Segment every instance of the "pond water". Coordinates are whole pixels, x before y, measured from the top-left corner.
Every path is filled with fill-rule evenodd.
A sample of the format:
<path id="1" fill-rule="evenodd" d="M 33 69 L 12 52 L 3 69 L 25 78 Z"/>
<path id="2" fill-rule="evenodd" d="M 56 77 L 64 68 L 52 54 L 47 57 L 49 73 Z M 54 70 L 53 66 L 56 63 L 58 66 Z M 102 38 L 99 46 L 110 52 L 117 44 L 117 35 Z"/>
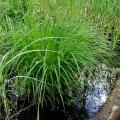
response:
<path id="1" fill-rule="evenodd" d="M 105 64 L 101 64 L 95 69 L 94 78 L 96 80 L 91 80 L 88 76 L 88 78 L 85 77 L 83 73 L 81 73 L 80 78 L 81 79 L 86 80 L 87 82 L 88 87 L 89 85 L 88 91 L 85 92 L 84 97 L 85 95 L 84 108 L 81 107 L 81 102 L 82 98 L 81 97 L 81 93 L 78 88 L 78 93 L 75 98 L 75 105 L 66 108 L 66 112 L 65 113 L 61 107 L 58 107 L 55 109 L 46 108 L 43 114 L 43 120 L 86 120 L 94 116 L 95 113 L 98 112 L 101 107 L 106 101 L 108 97 L 108 95 L 111 91 L 114 86 L 113 84 L 115 80 L 116 76 L 115 75 Z M 25 111 L 22 112 L 19 116 L 18 120 L 34 120 L 36 119 L 36 111 L 35 107 L 31 107 L 29 110 Z M 18 119 L 15 119 L 13 120 L 17 120 Z"/>
<path id="2" fill-rule="evenodd" d="M 94 79 L 96 80 L 90 80 L 90 78 L 87 79 L 89 88 L 88 92 L 85 93 L 85 108 L 82 108 L 81 105 L 81 97 L 79 89 L 78 88 L 78 93 L 76 97 L 75 96 L 76 101 L 75 105 L 71 108 L 67 108 L 65 113 L 59 109 L 54 111 L 48 112 L 48 111 L 44 114 L 47 116 L 45 120 L 86 120 L 94 116 L 95 113 L 99 111 L 99 110 L 106 101 L 108 97 L 109 92 L 110 93 L 114 86 L 116 76 L 115 75 L 105 64 L 100 64 L 95 70 L 95 74 Z M 80 79 L 86 79 L 84 75 L 82 74 L 81 73 Z"/>
<path id="3" fill-rule="evenodd" d="M 86 97 L 86 102 L 85 106 L 88 114 L 88 118 L 89 118 L 93 117 L 96 112 L 98 112 L 98 111 L 101 107 L 106 101 L 108 97 L 108 95 L 111 91 L 113 89 L 114 85 L 115 81 L 114 83 L 116 77 L 114 73 L 110 70 L 109 69 L 107 66 L 108 65 L 102 64 L 100 65 L 99 66 L 97 70 L 96 68 L 95 75 L 95 81 L 91 83 L 89 81 L 90 90 L 91 91 L 87 92 Z"/>

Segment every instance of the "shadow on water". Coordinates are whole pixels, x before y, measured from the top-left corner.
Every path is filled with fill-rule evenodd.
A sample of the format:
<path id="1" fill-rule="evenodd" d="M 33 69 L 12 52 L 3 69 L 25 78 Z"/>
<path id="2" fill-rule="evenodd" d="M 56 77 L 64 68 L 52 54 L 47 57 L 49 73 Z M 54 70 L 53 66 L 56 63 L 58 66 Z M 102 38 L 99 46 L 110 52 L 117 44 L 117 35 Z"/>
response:
<path id="1" fill-rule="evenodd" d="M 54 109 L 50 109 L 49 107 L 45 109 L 44 112 L 40 112 L 42 113 L 41 116 L 41 120 L 87 120 L 85 113 L 85 110 L 81 109 L 82 110 L 77 110 L 73 107 L 68 107 L 67 106 L 66 111 L 62 110 L 62 108 L 57 108 L 53 110 Z M 37 112 L 35 108 L 36 107 L 31 107 L 30 109 L 26 111 L 21 113 L 18 118 L 20 120 L 36 120 L 36 115 L 37 117 L 36 112 Z"/>

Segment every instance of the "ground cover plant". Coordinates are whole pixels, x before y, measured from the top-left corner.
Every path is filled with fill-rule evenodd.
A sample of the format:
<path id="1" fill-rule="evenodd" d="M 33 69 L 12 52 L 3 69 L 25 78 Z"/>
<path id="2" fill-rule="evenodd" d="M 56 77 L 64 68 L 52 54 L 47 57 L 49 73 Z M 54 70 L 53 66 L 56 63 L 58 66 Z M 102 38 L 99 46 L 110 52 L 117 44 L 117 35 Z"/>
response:
<path id="1" fill-rule="evenodd" d="M 0 67 L 0 87 L 1 107 L 4 107 L 5 112 L 8 120 L 9 116 L 10 109 L 13 103 L 16 99 L 16 95 L 21 96 L 27 96 L 28 98 L 32 96 L 31 104 L 36 104 L 38 112 L 37 119 L 39 120 L 39 112 L 42 107 L 49 101 L 53 107 L 60 104 L 64 105 L 72 102 L 73 98 L 78 87 L 83 85 L 85 82 L 79 79 L 81 71 L 87 69 L 88 74 L 92 73 L 93 68 L 101 63 L 109 64 L 110 65 L 114 65 L 115 58 L 115 53 L 113 53 L 116 48 L 117 43 L 119 43 L 119 8 L 119 0 L 113 0 L 109 1 L 105 0 L 100 1 L 90 0 L 45 0 L 1 0 L 0 3 Z M 10 94 L 15 94 L 14 97 Z"/>

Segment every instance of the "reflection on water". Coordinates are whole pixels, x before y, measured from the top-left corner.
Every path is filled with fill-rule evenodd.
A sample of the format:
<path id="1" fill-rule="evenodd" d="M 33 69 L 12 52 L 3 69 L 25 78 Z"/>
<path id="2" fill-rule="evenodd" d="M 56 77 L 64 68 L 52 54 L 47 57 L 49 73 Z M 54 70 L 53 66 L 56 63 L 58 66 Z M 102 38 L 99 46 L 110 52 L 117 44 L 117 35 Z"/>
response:
<path id="1" fill-rule="evenodd" d="M 85 107 L 86 107 L 88 114 L 88 116 L 89 118 L 93 116 L 106 101 L 108 97 L 108 95 L 110 92 L 113 86 L 113 82 L 115 81 L 115 74 L 109 70 L 109 68 L 104 64 L 98 66 L 100 67 L 96 70 L 95 77 L 96 80 L 91 84 L 90 82 L 89 84 L 91 89 L 90 90 L 87 94 L 86 97 L 87 95 L 86 103 Z"/>

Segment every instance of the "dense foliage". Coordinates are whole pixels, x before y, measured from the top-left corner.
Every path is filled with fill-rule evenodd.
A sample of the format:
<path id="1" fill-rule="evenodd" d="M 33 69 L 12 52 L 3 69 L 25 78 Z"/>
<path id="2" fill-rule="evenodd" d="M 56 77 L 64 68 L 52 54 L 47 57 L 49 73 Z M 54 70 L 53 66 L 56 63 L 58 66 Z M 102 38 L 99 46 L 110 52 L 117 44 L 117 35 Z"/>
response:
<path id="1" fill-rule="evenodd" d="M 80 72 L 84 69 L 88 69 L 88 74 L 92 72 L 93 67 L 99 65 L 99 63 L 105 63 L 111 65 L 115 64 L 112 60 L 116 61 L 113 58 L 115 55 L 114 51 L 119 40 L 119 30 L 120 26 L 119 21 L 120 13 L 119 0 L 103 0 L 99 1 L 93 0 L 27 0 L 1 0 L 0 3 L 0 70 L 0 93 L 2 100 L 2 104 L 7 112 L 9 111 L 11 102 L 9 98 L 9 90 L 7 86 L 11 81 L 15 91 L 19 96 L 25 95 L 29 96 L 33 96 L 32 102 L 37 105 L 42 107 L 48 100 L 54 105 L 63 103 L 63 105 L 72 98 L 73 98 L 78 86 L 84 82 L 79 80 Z"/>

